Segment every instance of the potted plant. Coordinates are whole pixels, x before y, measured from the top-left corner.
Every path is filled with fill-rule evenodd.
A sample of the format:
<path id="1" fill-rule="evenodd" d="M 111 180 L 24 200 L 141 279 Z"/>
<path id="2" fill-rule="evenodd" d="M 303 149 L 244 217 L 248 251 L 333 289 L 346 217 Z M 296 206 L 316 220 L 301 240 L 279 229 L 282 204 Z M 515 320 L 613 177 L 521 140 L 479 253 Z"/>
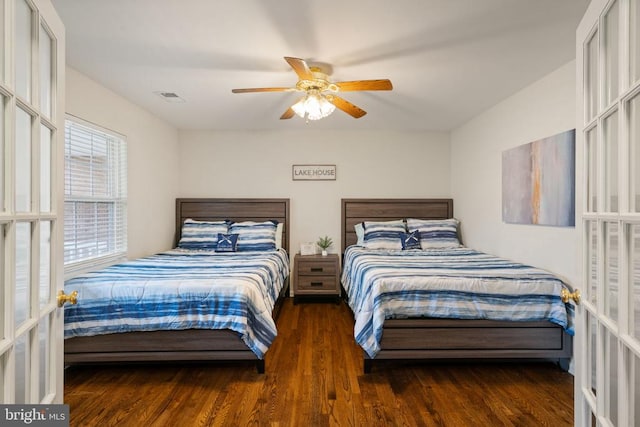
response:
<path id="1" fill-rule="evenodd" d="M 323 236 L 325 237 L 320 237 L 316 243 L 318 247 L 320 247 L 322 251 L 322 256 L 326 256 L 327 254 L 327 250 L 333 243 L 331 238 L 327 236 Z"/>

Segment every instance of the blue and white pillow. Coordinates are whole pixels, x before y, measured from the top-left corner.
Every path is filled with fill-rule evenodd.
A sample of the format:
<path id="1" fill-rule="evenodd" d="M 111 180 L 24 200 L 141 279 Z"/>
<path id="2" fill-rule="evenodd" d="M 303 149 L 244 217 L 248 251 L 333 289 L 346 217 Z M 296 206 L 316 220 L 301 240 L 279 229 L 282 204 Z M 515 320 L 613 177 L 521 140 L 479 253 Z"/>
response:
<path id="1" fill-rule="evenodd" d="M 392 221 L 364 221 L 364 240 L 363 245 L 369 249 L 384 249 L 401 250 L 402 248 L 401 238 L 406 232 L 406 227 L 403 220 L 396 220 Z"/>
<path id="2" fill-rule="evenodd" d="M 238 252 L 251 251 L 271 251 L 276 249 L 276 239 L 277 221 L 256 222 L 252 221 L 237 222 L 230 224 L 229 231 L 230 234 L 238 234 L 237 249 Z"/>
<path id="3" fill-rule="evenodd" d="M 421 249 L 419 230 L 414 231 L 409 233 L 404 233 L 401 238 L 402 248 L 404 250 Z"/>
<path id="4" fill-rule="evenodd" d="M 409 218 L 407 224 L 409 232 L 419 231 L 421 245 L 422 249 L 443 248 L 456 248 L 461 246 L 458 235 L 458 229 L 459 221 L 454 218 L 443 220 L 425 220 Z"/>
<path id="5" fill-rule="evenodd" d="M 218 236 L 216 252 L 236 252 L 238 238 L 238 234 L 228 234 L 218 233 Z"/>
<path id="6" fill-rule="evenodd" d="M 218 236 L 219 233 L 227 234 L 228 230 L 228 222 L 224 221 L 198 221 L 191 219 L 186 219 L 182 225 L 181 236 L 178 246 L 179 248 L 193 250 L 214 250 L 217 248 Z"/>

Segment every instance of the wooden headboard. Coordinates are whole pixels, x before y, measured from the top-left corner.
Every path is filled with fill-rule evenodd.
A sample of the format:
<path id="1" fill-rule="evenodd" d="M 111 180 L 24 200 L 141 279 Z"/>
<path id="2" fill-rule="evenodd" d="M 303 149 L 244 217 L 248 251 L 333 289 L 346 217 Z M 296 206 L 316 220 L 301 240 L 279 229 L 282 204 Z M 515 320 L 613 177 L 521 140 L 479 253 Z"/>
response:
<path id="1" fill-rule="evenodd" d="M 284 224 L 282 246 L 288 253 L 290 236 L 289 199 L 279 198 L 263 199 L 257 198 L 180 198 L 176 200 L 176 234 L 175 247 L 181 236 L 181 231 L 184 220 L 189 218 L 202 221 L 218 221 L 222 220 L 243 221 L 260 221 L 275 220 Z"/>
<path id="2" fill-rule="evenodd" d="M 354 229 L 355 224 L 365 221 L 386 221 L 406 218 L 429 219 L 445 219 L 453 217 L 453 199 L 342 199 L 341 216 L 341 252 L 343 253 L 347 246 L 355 244 L 357 239 Z"/>

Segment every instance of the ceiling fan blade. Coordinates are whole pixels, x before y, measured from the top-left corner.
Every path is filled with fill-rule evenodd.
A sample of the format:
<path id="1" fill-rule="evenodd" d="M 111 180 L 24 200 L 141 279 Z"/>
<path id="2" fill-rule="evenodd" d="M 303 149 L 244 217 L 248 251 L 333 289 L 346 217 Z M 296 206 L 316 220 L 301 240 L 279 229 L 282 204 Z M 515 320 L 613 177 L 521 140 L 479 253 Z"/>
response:
<path id="1" fill-rule="evenodd" d="M 283 57 L 289 64 L 293 69 L 301 80 L 310 80 L 314 78 L 312 73 L 305 61 L 302 59 L 290 57 Z"/>
<path id="2" fill-rule="evenodd" d="M 284 112 L 280 118 L 281 120 L 288 119 L 292 118 L 295 114 L 294 110 L 290 107 Z"/>
<path id="3" fill-rule="evenodd" d="M 327 99 L 332 103 L 339 109 L 345 112 L 353 117 L 357 119 L 367 114 L 365 111 L 351 103 L 340 97 L 334 95 L 330 97 L 327 95 Z"/>
<path id="4" fill-rule="evenodd" d="M 387 79 L 377 79 L 375 80 L 362 80 L 352 81 L 338 82 L 334 84 L 339 87 L 340 91 L 361 91 L 384 90 L 392 90 L 393 88 L 391 81 Z"/>
<path id="5" fill-rule="evenodd" d="M 273 92 L 292 91 L 296 89 L 284 87 L 274 87 L 272 88 L 250 88 L 236 89 L 232 89 L 232 93 L 241 93 L 262 92 Z"/>

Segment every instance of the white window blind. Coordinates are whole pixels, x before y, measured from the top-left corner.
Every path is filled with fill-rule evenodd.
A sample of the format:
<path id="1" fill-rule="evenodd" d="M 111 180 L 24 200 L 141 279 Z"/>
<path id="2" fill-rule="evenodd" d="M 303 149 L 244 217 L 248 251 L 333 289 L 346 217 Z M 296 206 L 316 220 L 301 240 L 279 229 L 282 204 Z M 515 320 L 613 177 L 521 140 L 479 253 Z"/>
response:
<path id="1" fill-rule="evenodd" d="M 64 250 L 65 270 L 82 269 L 108 262 L 126 256 L 127 244 L 127 234 L 126 211 L 127 206 L 126 189 L 127 185 L 126 144 L 124 137 L 72 117 L 65 122 L 65 201 L 64 224 Z"/>

